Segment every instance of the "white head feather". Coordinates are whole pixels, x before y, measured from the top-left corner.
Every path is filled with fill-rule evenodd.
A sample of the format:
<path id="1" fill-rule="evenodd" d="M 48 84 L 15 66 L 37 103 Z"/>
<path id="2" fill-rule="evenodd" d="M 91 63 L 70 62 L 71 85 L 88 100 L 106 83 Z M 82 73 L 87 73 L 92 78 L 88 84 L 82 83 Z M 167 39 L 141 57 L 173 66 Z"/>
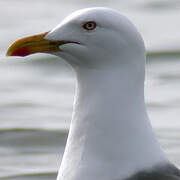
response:
<path id="1" fill-rule="evenodd" d="M 167 161 L 158 144 L 155 139 L 146 111 L 144 100 L 144 83 L 145 61 L 145 50 L 143 41 L 139 33 L 129 20 L 114 10 L 106 8 L 90 8 L 77 11 L 69 16 L 53 30 L 46 35 L 46 39 L 51 40 L 66 40 L 80 43 L 69 43 L 60 46 L 61 52 L 55 54 L 60 56 L 70 63 L 75 71 L 77 78 L 77 86 L 76 97 L 73 116 L 69 135 L 63 159 L 59 173 L 58 180 L 112 180 L 125 178 L 143 169 L 150 168 L 164 161 Z M 97 26 L 94 30 L 87 30 L 83 28 L 83 24 L 89 21 L 96 22 Z"/>

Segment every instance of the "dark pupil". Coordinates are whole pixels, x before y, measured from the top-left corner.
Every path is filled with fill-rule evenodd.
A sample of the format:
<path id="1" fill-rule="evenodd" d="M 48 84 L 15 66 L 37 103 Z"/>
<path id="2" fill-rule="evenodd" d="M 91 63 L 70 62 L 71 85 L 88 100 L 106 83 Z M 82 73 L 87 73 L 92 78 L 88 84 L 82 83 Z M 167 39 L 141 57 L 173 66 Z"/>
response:
<path id="1" fill-rule="evenodd" d="M 93 26 L 93 24 L 92 23 L 88 23 L 87 26 L 88 28 L 92 28 Z"/>

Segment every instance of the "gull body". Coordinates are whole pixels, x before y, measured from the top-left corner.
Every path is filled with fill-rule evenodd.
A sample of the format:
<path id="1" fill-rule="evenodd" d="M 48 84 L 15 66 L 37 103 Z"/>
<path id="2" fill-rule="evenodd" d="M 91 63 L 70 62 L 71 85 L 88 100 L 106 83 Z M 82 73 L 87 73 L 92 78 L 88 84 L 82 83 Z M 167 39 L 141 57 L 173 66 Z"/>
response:
<path id="1" fill-rule="evenodd" d="M 139 180 L 144 180 L 149 179 L 156 180 L 171 180 L 180 179 L 178 169 L 170 163 L 157 142 L 148 117 L 144 101 L 144 89 L 145 61 L 146 57 L 144 44 L 140 35 L 132 23 L 125 17 L 114 10 L 107 8 L 101 8 L 100 7 L 80 10 L 73 13 L 62 21 L 59 25 L 49 32 L 44 34 L 42 38 L 44 42 L 51 42 L 51 48 L 53 43 L 58 42 L 58 50 L 31 50 L 20 46 L 21 42 L 11 46 L 7 55 L 26 55 L 37 52 L 43 52 L 50 53 L 63 58 L 71 65 L 77 78 L 76 93 L 74 107 L 70 129 L 64 154 L 58 175 L 57 180 L 122 180 L 126 179 Z M 85 28 L 88 22 L 95 27 L 89 29 Z M 15 50 L 15 46 L 21 47 Z"/>

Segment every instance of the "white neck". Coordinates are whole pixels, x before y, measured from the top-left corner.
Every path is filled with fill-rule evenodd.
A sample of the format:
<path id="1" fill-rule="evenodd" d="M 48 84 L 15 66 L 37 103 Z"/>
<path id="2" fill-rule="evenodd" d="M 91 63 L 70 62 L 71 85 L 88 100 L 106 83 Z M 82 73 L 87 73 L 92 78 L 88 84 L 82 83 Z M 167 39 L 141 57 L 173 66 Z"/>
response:
<path id="1" fill-rule="evenodd" d="M 77 87 L 74 111 L 67 143 L 59 173 L 57 180 L 110 180 L 119 179 L 120 180 L 133 174 L 143 169 L 146 169 L 154 166 L 166 160 L 155 138 L 146 112 L 146 108 L 144 102 L 144 67 L 137 67 L 131 66 L 127 68 L 123 67 L 119 67 L 111 69 L 106 68 L 97 70 L 98 69 L 88 69 L 82 68 L 76 69 L 77 77 Z"/>

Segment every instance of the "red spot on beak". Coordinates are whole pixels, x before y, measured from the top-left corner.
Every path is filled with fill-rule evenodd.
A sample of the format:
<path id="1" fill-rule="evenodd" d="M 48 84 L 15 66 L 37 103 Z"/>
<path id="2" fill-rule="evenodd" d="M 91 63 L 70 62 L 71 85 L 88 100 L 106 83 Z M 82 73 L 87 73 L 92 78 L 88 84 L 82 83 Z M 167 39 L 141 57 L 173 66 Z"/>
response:
<path id="1" fill-rule="evenodd" d="M 23 57 L 28 55 L 31 54 L 31 51 L 26 47 L 22 48 L 21 48 L 14 51 L 11 55 L 12 56 L 22 56 Z"/>

